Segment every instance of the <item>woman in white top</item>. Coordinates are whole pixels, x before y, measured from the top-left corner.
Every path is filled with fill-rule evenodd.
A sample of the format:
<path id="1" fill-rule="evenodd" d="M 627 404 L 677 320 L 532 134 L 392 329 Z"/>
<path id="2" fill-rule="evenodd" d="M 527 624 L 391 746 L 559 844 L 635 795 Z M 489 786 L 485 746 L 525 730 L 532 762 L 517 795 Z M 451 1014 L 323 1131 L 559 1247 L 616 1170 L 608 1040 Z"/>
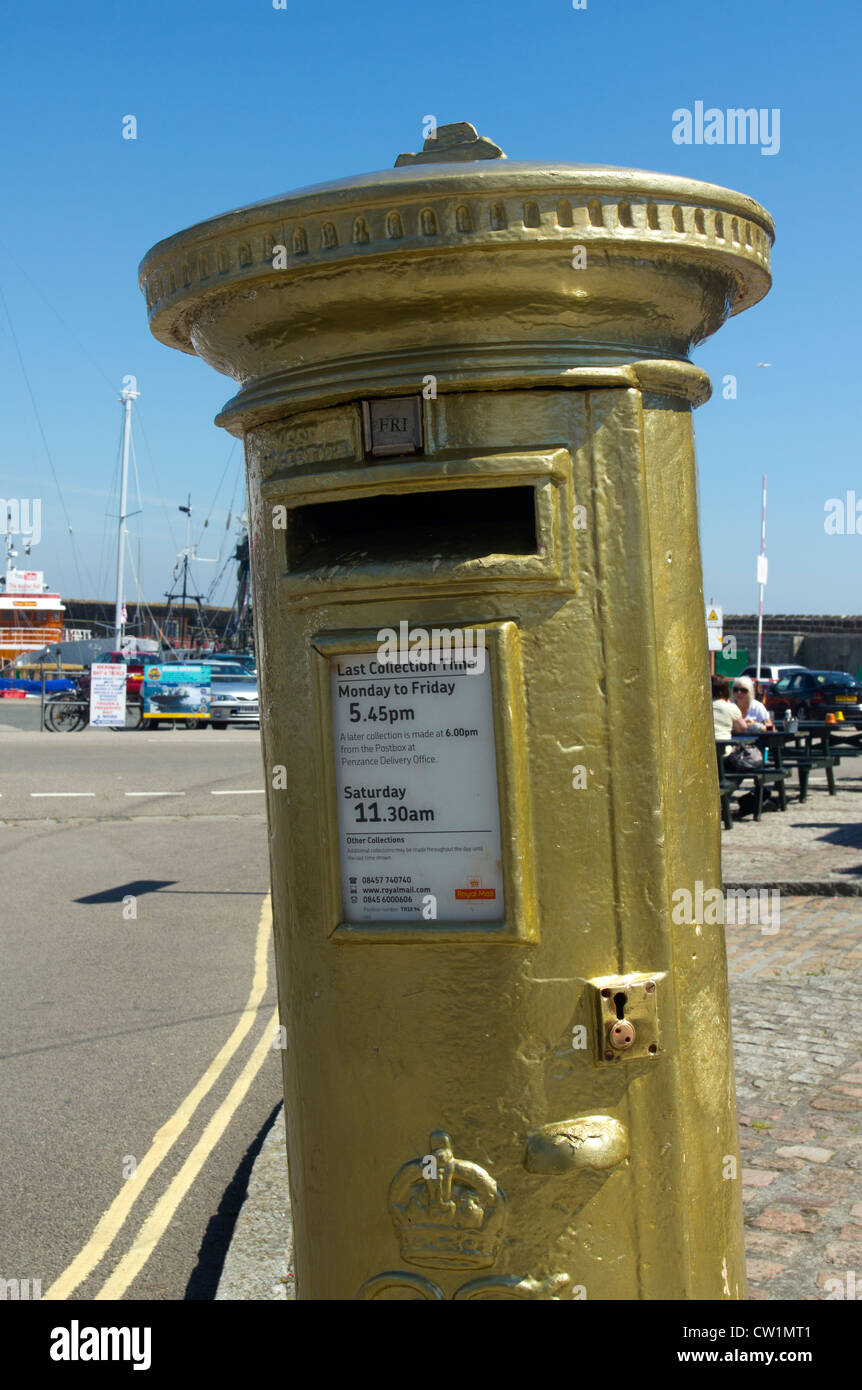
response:
<path id="1" fill-rule="evenodd" d="M 732 733 L 743 734 L 748 732 L 748 728 L 739 708 L 729 700 L 730 683 L 727 677 L 712 674 L 711 679 L 713 703 L 714 730 L 716 740 L 730 740 Z"/>
<path id="2" fill-rule="evenodd" d="M 748 726 L 766 730 L 772 730 L 774 725 L 770 715 L 763 704 L 754 698 L 754 686 L 751 678 L 742 676 L 734 679 L 732 690 L 734 701 L 738 708 L 743 719 L 747 722 Z"/>

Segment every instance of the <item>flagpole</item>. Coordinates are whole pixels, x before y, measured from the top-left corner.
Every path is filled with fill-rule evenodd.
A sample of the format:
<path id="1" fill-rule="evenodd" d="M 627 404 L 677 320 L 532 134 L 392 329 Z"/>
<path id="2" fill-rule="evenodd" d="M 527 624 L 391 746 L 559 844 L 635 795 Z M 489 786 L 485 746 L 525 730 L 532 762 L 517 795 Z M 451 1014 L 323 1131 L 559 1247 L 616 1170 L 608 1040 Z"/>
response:
<path id="1" fill-rule="evenodd" d="M 121 650 L 125 621 L 123 592 L 124 582 L 124 570 L 128 473 L 131 426 L 131 412 L 132 402 L 139 394 L 136 390 L 124 386 L 119 398 L 124 407 L 122 466 L 120 506 L 118 536 L 117 583 L 115 609 L 115 650 Z"/>
<path id="2" fill-rule="evenodd" d="M 756 678 L 759 685 L 761 676 L 762 641 L 763 625 L 764 590 L 767 579 L 767 565 L 765 548 L 766 528 L 767 475 L 763 474 L 762 483 L 762 515 L 760 556 L 758 562 L 759 604 L 757 647 L 757 667 Z"/>

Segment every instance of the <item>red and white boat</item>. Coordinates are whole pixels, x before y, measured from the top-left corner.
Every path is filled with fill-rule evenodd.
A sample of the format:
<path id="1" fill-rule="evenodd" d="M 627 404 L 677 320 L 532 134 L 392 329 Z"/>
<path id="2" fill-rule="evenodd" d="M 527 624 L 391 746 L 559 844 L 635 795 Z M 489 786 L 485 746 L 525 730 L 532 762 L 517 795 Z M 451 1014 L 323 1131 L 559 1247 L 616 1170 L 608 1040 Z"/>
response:
<path id="1" fill-rule="evenodd" d="M 7 558 L 4 590 L 0 594 L 0 666 L 10 665 L 19 657 L 62 640 L 64 606 L 58 593 L 47 592 L 43 572 L 32 570 L 17 570 Z"/>

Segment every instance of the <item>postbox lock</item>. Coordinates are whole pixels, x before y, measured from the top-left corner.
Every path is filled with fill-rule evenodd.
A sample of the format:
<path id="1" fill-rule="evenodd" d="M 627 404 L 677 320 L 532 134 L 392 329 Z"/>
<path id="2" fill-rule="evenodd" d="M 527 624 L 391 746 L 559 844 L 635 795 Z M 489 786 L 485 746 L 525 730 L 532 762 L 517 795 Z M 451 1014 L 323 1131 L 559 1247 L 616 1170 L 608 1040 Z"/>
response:
<path id="1" fill-rule="evenodd" d="M 608 1034 L 610 1045 L 617 1050 L 624 1050 L 630 1048 L 634 1043 L 636 1034 L 633 1024 L 626 1019 L 615 1021 L 610 1027 Z"/>
<path id="2" fill-rule="evenodd" d="M 625 1059 L 653 1059 L 661 1053 L 659 1005 L 665 975 L 661 973 L 639 974 L 605 977 L 587 982 L 592 997 L 595 1037 L 594 1059 L 599 1065 L 613 1064 Z"/>

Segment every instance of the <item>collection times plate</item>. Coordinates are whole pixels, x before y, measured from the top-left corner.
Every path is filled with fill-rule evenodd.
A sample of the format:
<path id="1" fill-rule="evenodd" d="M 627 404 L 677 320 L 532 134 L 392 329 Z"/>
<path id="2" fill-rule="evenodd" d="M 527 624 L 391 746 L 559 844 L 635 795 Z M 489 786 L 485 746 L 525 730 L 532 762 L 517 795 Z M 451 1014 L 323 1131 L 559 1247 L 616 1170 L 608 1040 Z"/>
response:
<path id="1" fill-rule="evenodd" d="M 443 660 L 414 663 L 380 663 L 376 651 L 337 656 L 330 659 L 344 921 L 352 923 L 495 922 L 504 918 L 502 858 L 490 666 Z"/>

